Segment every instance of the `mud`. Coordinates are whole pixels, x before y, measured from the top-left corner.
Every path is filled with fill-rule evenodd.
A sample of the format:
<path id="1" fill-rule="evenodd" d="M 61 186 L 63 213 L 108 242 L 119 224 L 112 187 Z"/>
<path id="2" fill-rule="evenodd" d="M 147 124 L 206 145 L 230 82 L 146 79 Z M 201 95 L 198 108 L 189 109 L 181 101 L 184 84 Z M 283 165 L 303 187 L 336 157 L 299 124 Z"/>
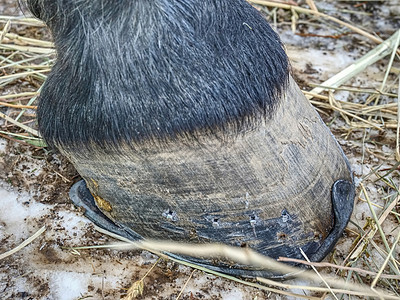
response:
<path id="1" fill-rule="evenodd" d="M 18 252 L 0 261 L 0 299 L 119 299 L 135 281 L 140 280 L 157 261 L 158 257 L 146 251 L 126 251 L 91 249 L 73 251 L 70 247 L 107 244 L 116 241 L 98 232 L 68 198 L 68 189 L 81 178 L 67 160 L 49 149 L 39 149 L 24 143 L 0 138 L 0 254 L 8 251 L 29 237 L 42 226 L 46 226 L 46 231 L 32 243 Z M 341 70 L 374 47 L 373 43 L 358 35 L 346 33 L 339 37 L 327 37 L 332 34 L 328 26 L 311 27 L 306 22 L 298 25 L 297 36 L 290 31 L 289 12 L 279 10 L 277 17 L 278 30 L 286 46 L 292 65 L 293 74 L 301 88 L 311 89 L 309 83 L 321 83 Z M 357 184 L 363 182 L 373 202 L 383 206 L 394 191 L 390 184 L 399 185 L 399 169 L 392 172 L 385 182 L 378 179 L 396 165 L 394 154 L 396 139 L 395 131 L 355 130 L 346 125 L 340 114 L 322 110 L 321 115 L 343 148 L 352 165 Z M 368 30 L 373 31 L 385 39 L 400 27 L 400 16 L 393 1 L 360 3 L 360 7 L 353 7 L 354 3 L 334 1 L 316 1 L 328 14 L 352 21 L 356 24 L 368 24 Z M 187 285 L 180 299 L 286 299 L 280 296 L 249 287 L 196 270 Z M 161 260 L 144 280 L 144 290 L 143 299 L 175 299 L 184 287 L 193 269 L 169 261 Z M 361 227 L 368 228 L 371 217 L 367 204 L 356 197 L 356 204 L 351 223 L 332 254 L 326 259 L 340 264 L 346 258 Z M 371 67 L 355 79 L 345 84 L 379 89 L 384 75 L 387 58 Z M 37 90 L 41 83 L 37 78 L 26 81 L 17 81 L 0 91 L 0 96 L 20 92 Z M 12 26 L 11 31 L 29 37 L 48 39 L 50 34 L 43 28 L 30 28 L 24 25 Z M 392 245 L 399 230 L 399 221 L 391 214 L 382 225 L 388 241 Z M 379 266 L 384 260 L 372 247 L 361 261 L 357 267 Z M 0 0 L 0 15 L 21 15 L 15 1 Z M 335 94 L 348 101 L 361 102 L 366 96 L 352 93 L 340 92 Z M 28 125 L 35 126 L 34 111 L 23 116 Z M 19 130 L 0 120 L 0 130 L 19 132 Z M 363 11 L 373 16 L 345 13 L 345 9 Z M 0 111 L 15 117 L 15 111 L 0 106 Z M 391 80 L 395 76 L 400 64 L 395 62 Z M 377 234 L 373 240 L 379 245 L 383 244 Z M 400 260 L 398 245 L 395 258 Z M 383 98 L 382 103 L 387 103 L 391 99 Z M 365 283 L 370 283 L 369 279 L 363 277 Z M 0 49 L 0 55 L 8 54 Z M 3 69 L 0 74 L 9 74 Z M 400 214 L 400 205 L 395 209 Z M 304 21 L 302 15 L 298 22 Z M 5 23 L 0 23 L 1 30 Z"/>

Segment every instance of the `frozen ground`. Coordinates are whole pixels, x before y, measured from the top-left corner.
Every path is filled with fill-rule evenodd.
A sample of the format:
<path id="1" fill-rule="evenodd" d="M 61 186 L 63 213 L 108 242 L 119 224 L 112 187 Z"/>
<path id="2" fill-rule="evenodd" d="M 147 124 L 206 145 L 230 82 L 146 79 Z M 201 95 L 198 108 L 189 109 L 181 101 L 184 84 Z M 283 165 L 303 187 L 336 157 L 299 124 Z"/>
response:
<path id="1" fill-rule="evenodd" d="M 0 138 L 0 254 L 12 249 L 43 226 L 47 229 L 39 238 L 18 252 L 0 261 L 0 299 L 119 299 L 133 283 L 141 278 L 157 261 L 157 257 L 145 251 L 128 252 L 96 249 L 73 251 L 67 247 L 102 244 L 113 240 L 97 232 L 83 214 L 70 203 L 67 193 L 72 183 L 77 180 L 77 174 L 63 158 L 42 150 L 33 149 Z M 280 24 L 277 29 L 286 45 L 293 67 L 294 75 L 302 88 L 311 83 L 320 83 L 340 71 L 373 47 L 372 43 L 357 35 L 345 36 L 339 39 L 315 37 L 305 37 L 294 35 L 289 29 L 289 24 Z M 394 132 L 389 131 L 383 136 L 373 131 L 363 131 L 345 132 L 343 119 L 330 116 L 323 116 L 344 149 L 354 169 L 357 183 L 363 181 L 373 201 L 383 206 L 385 197 L 393 193 L 373 175 L 364 179 L 374 168 L 389 169 L 395 165 L 394 152 Z M 184 290 L 181 299 L 283 299 L 284 297 L 271 294 L 196 270 Z M 194 270 L 162 259 L 144 280 L 144 299 L 175 299 Z M 376 5 L 369 10 L 375 14 L 368 26 L 371 30 L 379 32 L 385 39 L 398 28 L 399 19 L 394 6 Z M 379 62 L 368 69 L 349 84 L 367 87 L 378 87 L 383 78 L 385 62 Z M 371 216 L 367 203 L 357 201 L 349 229 L 356 230 L 355 224 L 363 227 Z M 335 260 L 341 261 L 348 252 L 354 239 L 353 232 L 348 229 L 336 248 Z M 388 242 L 392 243 L 399 230 L 399 222 L 391 215 L 383 226 Z M 14 1 L 0 0 L 0 14 L 17 14 Z M 339 14 L 331 2 L 315 1 L 333 14 Z M 346 92 L 341 92 L 338 96 L 345 100 L 358 101 Z M 399 179 L 396 171 L 390 179 L 398 187 Z M 380 255 L 374 255 L 375 263 L 381 263 Z M 11 90 L 0 91 L 0 98 Z M 300 29 L 307 30 L 306 25 L 299 25 Z M 318 33 L 327 29 L 322 26 Z M 351 15 L 344 14 L 350 18 L 358 18 Z M 400 260 L 398 248 L 396 256 Z M 400 67 L 397 62 L 394 67 Z"/>

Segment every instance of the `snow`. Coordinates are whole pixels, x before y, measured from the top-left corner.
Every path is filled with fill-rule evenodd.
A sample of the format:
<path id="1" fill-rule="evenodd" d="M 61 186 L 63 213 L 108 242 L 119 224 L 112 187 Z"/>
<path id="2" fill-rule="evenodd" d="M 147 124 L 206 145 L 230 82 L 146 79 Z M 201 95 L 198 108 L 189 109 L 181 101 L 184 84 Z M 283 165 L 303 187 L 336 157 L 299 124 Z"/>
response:
<path id="1" fill-rule="evenodd" d="M 6 183 L 0 181 L 0 212 L 8 212 L 0 214 L 0 241 L 6 240 L 7 248 L 0 244 L 0 253 L 3 253 L 18 245 L 39 229 L 38 224 L 45 224 L 47 229 L 42 235 L 23 249 L 8 258 L 8 264 L 19 263 L 28 275 L 23 277 L 16 275 L 12 278 L 9 277 L 7 265 L 0 265 L 0 299 L 12 298 L 16 296 L 29 296 L 31 291 L 35 291 L 40 287 L 44 290 L 43 295 L 37 299 L 73 300 L 91 296 L 96 298 L 103 293 L 113 299 L 121 297 L 119 292 L 123 286 L 128 286 L 142 277 L 157 260 L 157 256 L 145 251 L 138 253 L 126 253 L 114 250 L 107 250 L 102 254 L 93 256 L 84 250 L 73 252 L 61 246 L 78 246 L 93 245 L 94 241 L 92 237 L 85 237 L 90 229 L 90 223 L 82 214 L 70 209 L 70 203 L 63 208 L 50 204 L 43 204 L 38 202 L 27 192 L 18 191 Z M 253 298 L 262 292 L 243 286 L 238 287 L 235 283 L 210 275 L 204 275 L 201 271 L 197 271 L 189 282 L 184 292 L 195 295 L 203 295 L 205 289 L 211 282 L 215 288 L 206 293 L 211 297 L 230 299 L 246 299 Z M 157 295 L 166 297 L 180 291 L 193 269 L 178 264 L 175 272 L 182 275 L 161 288 L 157 287 L 157 281 L 162 279 L 149 278 L 145 279 L 145 287 L 154 291 Z M 169 261 L 166 266 L 169 270 L 174 269 L 175 264 Z M 100 237 L 97 242 L 106 243 L 105 239 Z M 69 203 L 69 199 L 65 199 L 65 203 Z M 10 286 L 5 285 L 7 281 Z"/>
<path id="2" fill-rule="evenodd" d="M 39 191 L 22 190 L 11 187 L 8 183 L 0 181 L 0 253 L 7 251 L 21 243 L 42 226 L 46 224 L 47 229 L 45 233 L 22 250 L 0 263 L 0 299 L 29 298 L 29 294 L 43 286 L 44 291 L 41 296 L 35 296 L 34 299 L 48 299 L 73 300 L 90 296 L 97 300 L 105 292 L 105 299 L 119 299 L 125 288 L 143 276 L 157 260 L 156 256 L 146 251 L 130 253 L 104 250 L 100 251 L 79 250 L 79 255 L 61 246 L 78 246 L 108 243 L 109 239 L 100 235 L 93 237 L 94 231 L 89 222 L 67 199 L 61 199 L 56 203 L 43 201 L 32 196 Z M 293 69 L 300 73 L 312 83 L 321 83 L 351 64 L 361 56 L 358 50 L 347 51 L 348 39 L 325 40 L 323 46 L 318 47 L 319 39 L 299 37 L 288 30 L 279 33 L 286 46 Z M 184 291 L 183 295 L 200 294 L 206 298 L 241 299 L 265 299 L 266 293 L 211 275 L 196 271 Z M 149 299 L 176 296 L 185 284 L 193 269 L 171 263 L 160 264 L 145 281 L 146 294 L 150 291 Z M 349 157 L 355 176 L 355 183 L 358 188 L 363 177 L 371 172 L 371 164 L 365 163 L 361 153 L 356 153 Z M 383 72 L 376 66 L 371 66 L 366 73 L 354 80 L 359 85 L 371 86 L 383 78 Z M 352 219 L 358 226 L 363 227 L 371 213 L 368 203 L 357 201 Z M 34 176 L 40 176 L 44 166 L 25 161 L 23 166 L 16 166 L 20 171 L 30 173 Z M 394 222 L 385 222 L 381 225 L 388 236 L 388 241 L 391 245 L 400 228 Z M 381 193 L 383 188 L 367 183 L 366 187 L 374 203 L 383 205 Z M 352 239 L 342 239 L 336 249 L 339 254 L 346 255 L 352 243 Z M 6 151 L 7 141 L 0 138 L 0 163 Z M 12 272 L 7 267 L 12 264 L 20 264 L 25 273 Z M 335 97 L 340 100 L 347 101 L 349 97 L 349 92 L 336 92 Z M 383 259 L 373 250 L 374 263 L 382 263 Z M 388 145 L 380 146 L 384 153 L 394 153 Z M 179 276 L 170 278 L 165 275 L 170 270 Z M 381 29 L 386 25 L 387 19 L 383 19 L 378 24 Z M 63 164 L 56 155 L 52 157 L 58 165 Z M 308 282 L 290 281 L 289 283 L 308 285 Z M 315 70 L 314 74 L 304 74 L 310 67 Z M 366 143 L 364 147 L 373 149 L 377 145 Z M 344 122 L 338 118 L 336 126 L 344 126 Z M 340 145 L 345 146 L 349 143 L 341 138 Z M 326 9 L 333 9 L 333 4 L 322 6 Z M 377 157 L 373 157 L 374 165 L 378 165 Z M 359 132 L 360 136 L 358 140 L 362 140 L 363 132 Z M 275 299 L 288 299 L 277 295 Z M 350 224 L 349 228 L 356 229 L 354 225 Z M 304 293 L 301 289 L 293 292 Z M 362 97 L 353 101 L 362 101 Z M 378 213 L 380 208 L 373 208 Z M 388 168 L 392 166 L 381 165 Z"/>
<path id="3" fill-rule="evenodd" d="M 62 226 L 66 232 L 72 233 L 75 232 L 83 232 L 81 231 L 86 229 L 85 228 L 89 222 L 87 218 L 83 216 L 77 215 L 70 212 L 62 211 L 61 211 L 57 213 L 57 214 L 60 219 L 62 223 Z M 69 241 L 72 243 L 79 244 L 80 240 L 80 237 L 76 235 L 76 236 L 71 237 Z"/>
<path id="4" fill-rule="evenodd" d="M 287 52 L 291 62 L 292 66 L 296 69 L 302 71 L 306 70 L 308 65 L 312 62 L 312 68 L 316 70 L 319 75 L 318 77 L 319 83 L 328 79 L 334 74 L 337 73 L 352 64 L 356 60 L 345 52 L 345 55 L 342 51 L 334 50 L 328 50 L 308 48 L 306 51 L 298 51 L 298 46 L 294 47 L 290 46 L 291 47 L 287 47 Z M 311 60 L 306 58 L 313 58 Z"/>
<path id="5" fill-rule="evenodd" d="M 50 290 L 53 291 L 51 295 L 53 299 L 66 300 L 73 300 L 78 298 L 82 296 L 82 291 L 84 291 L 88 285 L 89 277 L 87 274 L 81 274 L 74 272 L 65 272 L 61 271 L 49 277 L 49 282 Z"/>
<path id="6" fill-rule="evenodd" d="M 40 218 L 48 213 L 52 206 L 31 202 L 31 199 L 28 193 L 19 193 L 17 192 L 5 183 L 0 181 L 0 211 L 5 213 L 0 214 L 0 240 L 1 240 L 10 234 L 16 242 L 24 238 L 27 238 L 29 234 L 32 234 L 34 230 L 30 225 L 33 218 Z M 5 224 L 2 227 L 1 224 Z"/>
<path id="7" fill-rule="evenodd" d="M 4 153 L 5 152 L 7 143 L 6 140 L 0 138 L 0 153 Z"/>

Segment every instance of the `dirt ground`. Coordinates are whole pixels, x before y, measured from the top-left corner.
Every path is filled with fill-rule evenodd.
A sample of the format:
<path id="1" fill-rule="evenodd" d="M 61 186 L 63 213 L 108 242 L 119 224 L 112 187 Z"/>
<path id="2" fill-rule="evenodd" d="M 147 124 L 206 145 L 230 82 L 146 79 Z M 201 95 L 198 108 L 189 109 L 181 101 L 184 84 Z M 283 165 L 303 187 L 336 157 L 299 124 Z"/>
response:
<path id="1" fill-rule="evenodd" d="M 14 248 L 42 227 L 46 226 L 46 231 L 30 244 L 16 253 L 0 260 L 0 299 L 118 299 L 124 296 L 131 285 L 140 279 L 150 270 L 144 281 L 144 290 L 141 299 L 176 299 L 181 291 L 180 299 L 287 299 L 287 297 L 251 287 L 162 259 L 146 251 L 121 251 L 105 249 L 71 250 L 70 247 L 107 244 L 115 240 L 98 232 L 76 207 L 69 201 L 68 192 L 72 184 L 80 179 L 79 175 L 67 160 L 52 150 L 31 145 L 6 133 L 21 133 L 20 129 L 0 118 L 0 254 Z M 360 184 L 364 184 L 372 202 L 383 207 L 392 199 L 398 197 L 399 175 L 398 164 L 395 157 L 396 143 L 396 128 L 373 129 L 351 126 L 339 112 L 316 105 L 325 121 L 343 148 L 353 168 L 357 186 L 356 204 L 351 223 L 334 251 L 324 260 L 340 264 L 354 247 L 353 242 L 371 223 L 373 217 L 364 196 L 360 194 Z M 277 9 L 275 24 L 273 17 L 269 18 L 284 42 L 291 61 L 294 78 L 303 90 L 312 90 L 312 84 L 320 84 L 345 68 L 377 45 L 365 37 L 320 18 L 304 15 L 298 15 L 295 34 L 291 31 L 293 13 L 289 10 Z M 400 11 L 396 1 L 314 1 L 321 11 L 361 27 L 385 40 L 400 28 Z M 380 89 L 389 60 L 390 54 L 349 81 L 344 85 L 366 89 Z M 44 80 L 36 77 L 21 79 L 4 84 L 0 79 L 0 103 L 5 95 L 36 91 Z M 356 261 L 351 266 L 378 271 L 384 260 L 375 246 L 370 243 Z M 45 28 L 11 23 L 10 33 L 49 41 L 50 35 Z M 392 246 L 400 229 L 398 215 L 391 212 L 381 226 L 388 243 Z M 367 99 L 368 94 L 344 90 L 335 92 L 335 99 L 360 104 Z M 400 63 L 396 58 L 388 78 L 387 93 L 397 94 Z M 16 1 L 0 0 L 0 16 L 21 16 L 20 11 Z M 9 63 L 4 58 L 10 55 L 9 49 L 0 48 L 0 77 L 19 71 L 5 66 Z M 400 280 L 381 280 L 377 286 L 393 293 L 400 285 Z M 36 128 L 35 111 L 31 109 L 25 112 L 22 120 L 25 125 Z M 0 111 L 14 118 L 20 110 L 0 105 Z M 370 284 L 373 278 L 343 274 L 360 283 Z M 383 95 L 379 101 L 380 105 L 397 103 L 397 98 Z M 377 233 L 372 241 L 383 248 L 381 237 Z M 400 261 L 400 244 L 394 250 L 394 259 Z M 7 19 L 0 20 L 0 30 L 4 29 Z M 400 214 L 399 202 L 392 211 Z M 23 97 L 18 103 L 26 104 L 28 99 Z M 386 274 L 394 274 L 391 269 L 385 268 Z M 296 1 L 303 7 L 309 7 L 302 1 Z M 383 211 L 375 206 L 375 210 L 378 215 Z M 313 296 L 321 297 L 323 293 L 312 293 Z M 311 294 L 300 289 L 299 294 Z M 387 115 L 379 115 L 383 120 Z M 262 10 L 266 7 L 256 6 Z"/>

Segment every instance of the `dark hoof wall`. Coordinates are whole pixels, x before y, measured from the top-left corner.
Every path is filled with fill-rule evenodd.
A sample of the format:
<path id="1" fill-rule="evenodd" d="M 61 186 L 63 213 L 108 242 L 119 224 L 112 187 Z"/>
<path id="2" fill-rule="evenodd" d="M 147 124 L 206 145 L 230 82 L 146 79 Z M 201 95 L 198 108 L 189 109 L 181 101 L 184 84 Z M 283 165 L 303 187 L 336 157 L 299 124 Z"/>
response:
<path id="1" fill-rule="evenodd" d="M 334 226 L 329 234 L 322 243 L 316 252 L 309 257 L 311 261 L 320 261 L 328 255 L 334 247 L 344 231 L 348 223 L 353 210 L 353 207 L 355 195 L 355 189 L 354 185 L 348 181 L 344 180 L 339 180 L 334 183 L 332 190 L 332 204 L 334 216 Z"/>
<path id="2" fill-rule="evenodd" d="M 334 225 L 330 233 L 315 251 L 312 251 L 313 247 L 309 247 L 306 254 L 311 261 L 320 261 L 331 251 L 341 236 L 350 218 L 353 208 L 353 204 L 355 193 L 354 185 L 348 181 L 344 180 L 337 180 L 332 187 L 332 204 L 335 221 Z M 96 205 L 93 197 L 87 187 L 85 182 L 82 180 L 72 186 L 69 195 L 74 204 L 85 209 L 85 215 L 94 223 L 100 227 L 131 240 L 135 240 L 142 239 L 142 237 L 129 228 L 120 225 L 115 223 L 102 213 Z M 177 259 L 193 263 L 215 271 L 237 276 L 250 277 L 260 277 L 280 279 L 290 278 L 292 274 L 277 274 L 270 271 L 238 268 L 228 266 L 220 262 L 220 266 L 210 265 L 211 261 L 190 257 L 180 256 L 169 253 L 164 253 L 169 256 Z M 278 255 L 290 257 L 294 250 L 289 247 L 286 248 L 282 247 L 282 252 Z M 286 249 L 290 249 L 290 253 Z M 295 249 L 299 252 L 299 249 Z"/>
<path id="3" fill-rule="evenodd" d="M 113 233 L 117 234 L 131 240 L 136 240 L 143 238 L 128 228 L 124 228 L 119 225 L 115 223 L 106 216 L 100 210 L 97 206 L 93 197 L 86 185 L 85 181 L 81 180 L 73 185 L 70 190 L 69 196 L 72 201 L 76 206 L 81 207 L 85 209 L 85 216 L 98 226 Z"/>

